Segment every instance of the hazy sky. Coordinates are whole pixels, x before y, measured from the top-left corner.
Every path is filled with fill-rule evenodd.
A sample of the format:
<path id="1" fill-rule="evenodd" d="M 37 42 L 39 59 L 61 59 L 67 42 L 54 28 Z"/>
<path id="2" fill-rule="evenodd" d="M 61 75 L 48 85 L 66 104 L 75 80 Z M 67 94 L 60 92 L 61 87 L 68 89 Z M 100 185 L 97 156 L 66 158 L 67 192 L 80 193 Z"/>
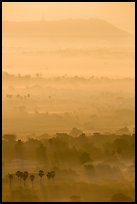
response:
<path id="1" fill-rule="evenodd" d="M 104 19 L 125 30 L 131 33 L 134 33 L 135 15 L 135 3 L 133 2 L 3 2 L 2 5 L 2 12 L 3 20 L 14 21 L 26 21 L 41 20 L 43 16 L 47 20 L 56 20 L 70 18 L 93 18 L 91 17 Z"/>

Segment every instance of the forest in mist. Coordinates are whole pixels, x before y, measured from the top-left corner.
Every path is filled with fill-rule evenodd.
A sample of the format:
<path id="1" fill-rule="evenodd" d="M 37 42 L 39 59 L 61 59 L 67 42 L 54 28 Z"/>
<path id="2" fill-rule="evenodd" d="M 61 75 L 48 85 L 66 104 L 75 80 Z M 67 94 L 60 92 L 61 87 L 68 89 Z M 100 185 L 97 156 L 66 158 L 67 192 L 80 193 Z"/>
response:
<path id="1" fill-rule="evenodd" d="M 134 189 L 134 179 L 135 173 L 134 169 L 135 149 L 135 134 L 124 134 L 120 135 L 112 134 L 107 135 L 98 133 L 88 136 L 79 130 L 75 128 L 69 134 L 63 133 L 58 133 L 50 137 L 46 134 L 41 135 L 35 139 L 30 137 L 25 142 L 20 139 L 17 140 L 16 135 L 3 135 L 2 146 L 3 144 L 3 200 L 6 201 L 81 201 L 86 201 L 119 202 L 133 202 L 135 194 Z"/>
<path id="2" fill-rule="evenodd" d="M 67 19 L 55 21 L 47 21 L 43 18 L 41 21 L 19 22 L 3 21 L 2 26 L 2 52 L 2 157 L 2 197 L 3 201 L 11 202 L 62 201 L 68 201 L 123 202 L 133 202 L 135 198 L 135 88 L 135 69 L 134 36 L 110 23 L 101 19 L 92 18 L 88 19 Z"/>
<path id="3" fill-rule="evenodd" d="M 87 78 L 75 76 L 76 77 L 67 77 L 45 78 L 38 74 L 33 77 L 30 75 L 21 76 L 23 75 L 11 75 L 7 73 L 3 73 L 3 133 L 13 133 L 26 136 L 30 134 L 49 133 L 54 134 L 59 131 L 68 133 L 74 127 L 78 128 L 87 133 L 96 131 L 116 133 L 119 129 L 127 127 L 130 133 L 133 133 L 134 123 L 134 80 L 129 78 L 125 79 L 120 79 L 98 78 L 93 77 Z"/>
<path id="4" fill-rule="evenodd" d="M 6 201 L 92 201 L 102 201 L 106 202 L 111 201 L 126 201 L 130 202 L 134 201 L 134 167 L 135 153 L 134 110 L 135 106 L 134 101 L 134 79 L 129 78 L 121 79 L 112 79 L 104 77 L 101 78 L 92 76 L 88 78 L 80 77 L 76 76 L 72 77 L 62 76 L 46 78 L 38 73 L 34 76 L 28 75 L 16 75 L 3 72 L 3 126 L 2 131 L 3 135 L 2 139 L 3 171 L 3 200 Z"/>

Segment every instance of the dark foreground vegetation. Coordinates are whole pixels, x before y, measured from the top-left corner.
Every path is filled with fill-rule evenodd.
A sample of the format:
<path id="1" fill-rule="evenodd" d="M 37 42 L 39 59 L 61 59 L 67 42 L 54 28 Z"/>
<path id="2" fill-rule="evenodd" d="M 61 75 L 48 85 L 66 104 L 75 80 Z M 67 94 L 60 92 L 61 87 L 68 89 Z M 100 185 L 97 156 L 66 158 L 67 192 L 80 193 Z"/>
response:
<path id="1" fill-rule="evenodd" d="M 135 134 L 119 135 L 113 134 L 103 135 L 105 134 L 96 133 L 89 135 L 82 133 L 76 129 L 72 129 L 71 134 L 59 133 L 51 137 L 47 134 L 42 135 L 37 138 L 29 138 L 24 141 L 18 138 L 14 135 L 3 135 L 2 145 L 3 157 L 3 201 L 106 201 L 134 201 L 134 170 Z"/>

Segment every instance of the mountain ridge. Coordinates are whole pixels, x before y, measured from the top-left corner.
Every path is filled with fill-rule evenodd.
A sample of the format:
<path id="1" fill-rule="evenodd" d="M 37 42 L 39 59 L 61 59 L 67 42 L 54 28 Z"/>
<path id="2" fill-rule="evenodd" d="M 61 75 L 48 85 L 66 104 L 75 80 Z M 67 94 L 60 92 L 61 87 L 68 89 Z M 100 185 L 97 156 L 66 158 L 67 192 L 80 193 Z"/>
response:
<path id="1" fill-rule="evenodd" d="M 131 37 L 132 35 L 126 31 L 125 31 L 106 21 L 101 19 L 97 19 L 92 18 L 88 19 L 66 19 L 54 21 L 45 21 L 47 20 L 39 21 L 18 22 L 8 21 L 4 21 L 2 22 L 2 26 L 3 34 L 6 36 L 30 35 L 35 36 L 39 36 L 39 35 L 51 37 L 54 36 L 68 36 L 79 37 L 77 36 L 83 37 L 81 36 L 90 37 Z"/>

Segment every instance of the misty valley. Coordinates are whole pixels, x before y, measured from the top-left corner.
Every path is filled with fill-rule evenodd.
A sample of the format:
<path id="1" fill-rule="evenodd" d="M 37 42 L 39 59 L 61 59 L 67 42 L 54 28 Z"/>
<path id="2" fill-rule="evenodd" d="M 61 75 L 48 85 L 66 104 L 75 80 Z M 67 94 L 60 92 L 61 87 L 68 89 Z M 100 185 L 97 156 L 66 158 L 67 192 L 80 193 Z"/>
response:
<path id="1" fill-rule="evenodd" d="M 134 153 L 135 149 L 134 116 L 134 80 L 129 78 L 125 79 L 114 79 L 93 77 L 87 78 L 75 76 L 76 77 L 58 77 L 46 78 L 37 73 L 35 76 L 27 75 L 14 75 L 3 72 L 3 136 L 2 140 L 3 162 L 3 200 L 6 201 L 66 201 L 122 201 L 120 200 L 130 201 L 134 201 Z M 56 173 L 53 178 L 48 178 L 47 175 L 52 171 Z M 23 172 L 28 172 L 27 176 L 23 177 Z M 39 176 L 39 171 L 43 171 L 42 177 Z M 18 171 L 22 173 L 18 175 Z"/>
<path id="2" fill-rule="evenodd" d="M 57 201 L 80 202 L 84 201 L 107 202 L 131 202 L 135 201 L 135 90 L 134 67 L 135 63 L 134 48 L 134 36 L 104 20 L 98 19 L 90 18 L 88 19 L 67 19 L 56 21 L 45 21 L 17 22 L 3 21 L 2 58 L 2 198 L 4 202 L 30 202 Z"/>
<path id="3" fill-rule="evenodd" d="M 45 78 L 37 74 L 33 77 L 29 75 L 22 76 L 11 75 L 7 73 L 3 72 L 3 134 L 14 133 L 20 136 L 26 137 L 30 134 L 34 134 L 38 135 L 46 132 L 50 134 L 54 134 L 57 132 L 68 132 L 74 127 L 78 128 L 87 133 L 91 133 L 100 131 L 107 133 L 107 132 L 116 133 L 120 129 L 125 127 L 129 128 L 129 132 L 133 132 L 134 126 L 134 110 L 135 106 L 134 101 L 134 79 L 120 79 L 98 78 L 93 77 L 87 78 L 75 76 L 76 77 L 67 77 Z"/>

